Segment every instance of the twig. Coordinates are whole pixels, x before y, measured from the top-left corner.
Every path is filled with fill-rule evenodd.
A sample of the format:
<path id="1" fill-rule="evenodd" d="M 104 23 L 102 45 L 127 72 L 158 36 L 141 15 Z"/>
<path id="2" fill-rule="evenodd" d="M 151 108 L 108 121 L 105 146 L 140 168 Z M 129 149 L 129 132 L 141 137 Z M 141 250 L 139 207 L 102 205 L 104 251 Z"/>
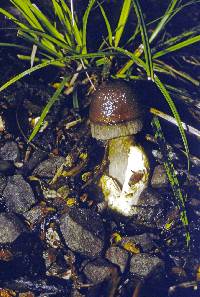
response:
<path id="1" fill-rule="evenodd" d="M 191 288 L 193 287 L 193 290 L 197 290 L 198 288 L 198 282 L 196 281 L 187 281 L 189 282 L 184 282 L 177 285 L 171 286 L 168 291 L 168 295 L 171 296 L 173 295 L 178 288 L 184 288 L 182 289 Z"/>
<path id="2" fill-rule="evenodd" d="M 178 126 L 178 124 L 176 120 L 172 117 L 167 114 L 166 114 L 161 111 L 154 108 L 150 108 L 150 113 L 151 113 L 171 123 L 177 126 Z M 182 123 L 183 129 L 187 132 L 191 134 L 196 136 L 196 137 L 200 138 L 200 131 L 193 127 L 184 123 L 183 121 Z"/>
<path id="3" fill-rule="evenodd" d="M 86 75 L 93 89 L 96 90 L 96 89 L 87 71 L 86 70 Z M 81 63 L 84 69 L 86 69 L 86 68 L 82 59 L 81 58 Z"/>

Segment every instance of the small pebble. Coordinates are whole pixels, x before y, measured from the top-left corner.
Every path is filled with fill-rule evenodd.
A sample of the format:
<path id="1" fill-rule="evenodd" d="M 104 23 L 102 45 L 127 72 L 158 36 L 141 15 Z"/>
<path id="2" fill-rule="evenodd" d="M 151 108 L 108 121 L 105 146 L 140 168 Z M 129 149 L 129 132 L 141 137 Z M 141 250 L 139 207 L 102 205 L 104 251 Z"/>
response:
<path id="1" fill-rule="evenodd" d="M 0 152 L 0 158 L 3 160 L 9 161 L 13 161 L 16 162 L 19 158 L 19 149 L 17 145 L 14 141 L 8 141 L 4 144 L 5 145 L 1 147 Z"/>
<path id="2" fill-rule="evenodd" d="M 33 175 L 42 178 L 46 178 L 47 180 L 51 180 L 55 175 L 57 171 L 60 167 L 65 161 L 65 158 L 63 157 L 57 156 L 59 157 L 52 157 L 40 163 L 34 170 L 32 174 Z"/>
<path id="3" fill-rule="evenodd" d="M 62 234 L 65 240 L 67 246 L 73 251 L 81 254 L 85 256 L 93 258 L 98 256 L 102 253 L 104 246 L 105 238 L 104 227 L 103 222 L 100 216 L 95 212 L 89 209 L 79 209 L 73 208 L 66 213 L 62 216 L 60 222 L 61 222 L 60 227 Z"/>
<path id="4" fill-rule="evenodd" d="M 100 258 L 98 258 L 93 261 L 86 264 L 83 270 L 83 271 L 87 278 L 89 282 L 90 282 L 95 285 L 100 283 L 106 280 L 109 280 L 113 274 L 117 275 L 117 270 L 115 266 L 104 259 Z"/>
<path id="5" fill-rule="evenodd" d="M 31 206 L 36 202 L 33 191 L 32 190 L 29 184 L 25 181 L 21 175 L 15 175 L 11 177 L 8 177 L 8 181 L 6 186 L 3 192 L 3 195 L 6 206 L 10 212 L 11 211 L 12 211 L 16 213 L 22 214 L 30 209 Z"/>
<path id="6" fill-rule="evenodd" d="M 117 246 L 113 246 L 109 248 L 108 249 L 106 252 L 106 257 L 109 261 L 118 266 L 119 266 L 121 272 L 123 273 L 125 270 L 127 266 L 129 257 L 129 253 L 125 250 Z"/>
<path id="7" fill-rule="evenodd" d="M 165 266 L 163 260 L 155 256 L 152 256 L 148 254 L 140 253 L 142 254 L 136 254 L 132 256 L 130 263 L 130 272 L 136 277 L 141 280 L 148 277 L 152 277 L 154 276 L 159 279 L 161 279 L 163 275 Z"/>
<path id="8" fill-rule="evenodd" d="M 12 213 L 8 213 L 2 212 L 4 213 L 0 213 L 0 223 L 1 221 L 0 228 L 0 243 L 3 244 L 8 243 L 12 243 L 20 234 L 26 230 L 26 229 L 22 222 Z"/>
<path id="9" fill-rule="evenodd" d="M 162 188 L 168 186 L 169 182 L 168 183 L 168 179 L 164 166 L 162 165 L 158 165 L 154 168 L 153 175 L 151 181 L 151 186 L 154 188 Z"/>

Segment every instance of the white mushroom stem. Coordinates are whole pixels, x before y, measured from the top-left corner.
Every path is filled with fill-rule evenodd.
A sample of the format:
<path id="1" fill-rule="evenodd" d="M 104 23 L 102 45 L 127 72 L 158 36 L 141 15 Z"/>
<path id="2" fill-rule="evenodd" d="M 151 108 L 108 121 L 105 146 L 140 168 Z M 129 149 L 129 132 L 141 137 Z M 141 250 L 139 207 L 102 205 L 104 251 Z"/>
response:
<path id="1" fill-rule="evenodd" d="M 106 175 L 102 176 L 101 181 L 102 190 L 109 207 L 125 216 L 131 216 L 137 212 L 137 206 L 140 195 L 147 186 L 148 182 L 149 169 L 149 165 L 147 157 L 144 151 L 141 146 L 137 145 L 134 141 L 132 137 L 126 136 L 110 140 L 108 157 L 110 162 L 109 169 L 109 176 Z"/>

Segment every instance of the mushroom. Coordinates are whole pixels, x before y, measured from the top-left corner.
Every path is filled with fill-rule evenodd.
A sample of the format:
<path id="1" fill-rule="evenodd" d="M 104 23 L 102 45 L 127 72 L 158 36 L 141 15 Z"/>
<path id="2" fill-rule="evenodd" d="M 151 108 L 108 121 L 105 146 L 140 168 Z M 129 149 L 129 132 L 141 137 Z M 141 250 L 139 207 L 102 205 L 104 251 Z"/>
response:
<path id="1" fill-rule="evenodd" d="M 108 140 L 108 156 L 109 162 L 108 175 L 102 175 L 100 182 L 104 195 L 109 207 L 126 216 L 130 216 L 136 213 L 136 208 L 139 197 L 142 191 L 146 188 L 148 183 L 149 167 L 148 159 L 142 147 L 135 142 L 134 135 L 142 129 L 142 114 L 141 109 L 137 100 L 137 96 L 132 89 L 127 83 L 120 81 L 113 81 L 115 82 L 104 83 L 93 93 L 91 101 L 89 117 L 90 118 L 91 132 L 93 137 L 99 140 Z"/>

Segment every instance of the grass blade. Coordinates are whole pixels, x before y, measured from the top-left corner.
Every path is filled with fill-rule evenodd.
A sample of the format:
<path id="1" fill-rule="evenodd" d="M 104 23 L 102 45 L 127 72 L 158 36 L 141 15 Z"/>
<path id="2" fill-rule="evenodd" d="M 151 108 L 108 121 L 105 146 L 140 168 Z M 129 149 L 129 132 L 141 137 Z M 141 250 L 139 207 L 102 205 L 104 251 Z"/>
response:
<path id="1" fill-rule="evenodd" d="M 154 30 L 149 40 L 150 43 L 156 38 L 159 33 L 163 30 L 165 26 L 171 18 L 176 6 L 177 6 L 177 3 L 180 4 L 180 1 L 178 0 L 172 0 L 169 5 L 165 13 L 155 29 Z"/>
<path id="2" fill-rule="evenodd" d="M 83 43 L 82 54 L 86 54 L 87 52 L 87 42 L 86 38 L 87 34 L 87 28 L 88 18 L 91 10 L 93 6 L 96 1 L 97 0 L 90 0 L 87 8 L 84 14 L 83 19 L 83 27 L 82 32 L 83 36 L 82 37 Z"/>
<path id="3" fill-rule="evenodd" d="M 180 35 L 174 36 L 166 40 L 165 42 L 159 43 L 156 46 L 157 52 L 159 48 L 161 50 L 162 50 L 168 47 L 173 46 L 178 43 L 183 41 L 184 39 L 193 37 L 197 36 L 200 32 L 200 26 L 197 26 L 189 30 L 186 30 L 182 33 Z M 154 50 L 153 48 L 152 51 L 156 52 L 155 48 Z"/>
<path id="4" fill-rule="evenodd" d="M 143 60 L 142 60 L 134 54 L 131 52 L 127 50 L 125 50 L 119 47 L 114 48 L 116 47 L 113 48 L 113 49 L 118 52 L 126 56 L 130 57 L 132 61 L 136 63 L 137 65 L 141 67 L 146 71 L 147 71 L 147 69 L 146 65 Z"/>
<path id="5" fill-rule="evenodd" d="M 49 41 L 43 38 L 39 41 L 35 38 L 32 37 L 25 33 L 21 31 L 19 31 L 18 34 L 18 36 L 27 40 L 32 44 L 36 44 L 40 48 L 51 54 L 54 57 L 58 57 L 56 58 L 62 57 L 62 53 L 56 50 L 53 44 Z"/>
<path id="6" fill-rule="evenodd" d="M 123 4 L 123 5 L 120 16 L 116 30 L 114 41 L 114 46 L 117 47 L 119 43 L 126 24 L 127 20 L 130 10 L 131 4 L 131 0 L 125 0 Z"/>
<path id="7" fill-rule="evenodd" d="M 167 144 L 158 118 L 154 117 L 151 123 L 154 131 L 155 131 L 155 137 L 159 146 L 160 151 L 163 157 L 164 165 L 168 179 L 170 183 L 174 196 L 176 204 L 179 209 L 180 213 L 180 218 L 185 229 L 185 234 L 187 247 L 189 247 L 190 240 L 190 236 L 188 223 L 188 219 L 186 209 L 186 197 L 183 193 L 180 186 L 179 182 L 171 157 L 172 152 Z"/>
<path id="8" fill-rule="evenodd" d="M 36 17 L 49 32 L 52 36 L 57 38 L 59 40 L 63 42 L 65 42 L 64 36 L 57 30 L 55 26 L 51 24 L 51 23 L 48 19 L 39 9 L 36 5 L 32 4 L 30 8 L 32 12 L 33 12 Z"/>
<path id="9" fill-rule="evenodd" d="M 10 2 L 17 8 L 28 22 L 32 27 L 38 30 L 44 31 L 40 23 L 33 13 L 30 8 L 32 5 L 33 4 L 29 1 L 25 0 L 21 1 L 22 0 L 11 0 Z"/>
<path id="10" fill-rule="evenodd" d="M 28 47 L 22 46 L 17 44 L 9 43 L 1 43 L 0 41 L 0 46 L 5 47 L 15 47 L 21 49 L 25 49 L 28 50 L 26 49 L 30 50 L 30 48 Z"/>
<path id="11" fill-rule="evenodd" d="M 155 38 L 161 30 L 163 30 L 167 22 L 169 17 L 171 17 L 171 13 L 173 12 L 176 5 L 178 1 L 179 0 L 172 0 L 170 4 L 163 17 L 159 18 L 160 21 L 152 35 L 151 35 L 149 39 L 149 43 L 151 43 Z M 131 60 L 127 62 L 124 67 L 122 67 L 118 73 L 119 75 L 123 74 L 130 69 L 134 62 Z M 138 53 L 140 57 L 141 56 L 143 52 L 143 49 L 140 47 L 143 45 L 140 45 L 137 50 L 133 53 L 135 54 Z M 155 20 L 152 22 L 156 21 L 158 20 Z M 137 30 L 136 33 L 137 35 Z"/>
<path id="12" fill-rule="evenodd" d="M 39 37 L 43 37 L 43 38 L 48 40 L 49 41 L 50 41 L 59 47 L 64 49 L 70 52 L 71 50 L 71 49 L 66 43 L 62 42 L 54 37 L 53 37 L 46 33 L 39 31 L 28 29 L 20 29 L 21 32 L 25 32 L 31 34 L 29 33 L 34 33 L 32 34 Z"/>
<path id="13" fill-rule="evenodd" d="M 173 115 L 177 122 L 179 131 L 181 135 L 182 140 L 184 145 L 185 151 L 187 157 L 188 163 L 188 171 L 190 166 L 189 155 L 189 149 L 187 140 L 185 132 L 183 127 L 182 124 L 179 114 L 173 101 L 170 95 L 165 87 L 156 74 L 154 80 L 158 88 L 161 92 L 166 100 L 171 110 Z"/>
<path id="14" fill-rule="evenodd" d="M 55 15 L 57 15 L 60 22 L 63 26 L 65 31 L 65 37 L 67 41 L 70 46 L 72 45 L 71 36 L 71 26 L 70 22 L 67 17 L 62 6 L 55 0 L 52 0 L 53 5 L 54 7 Z"/>
<path id="15" fill-rule="evenodd" d="M 72 15 L 71 11 L 67 5 L 64 0 L 60 0 L 62 7 L 64 12 L 67 13 L 67 14 L 70 19 L 71 24 L 70 25 L 70 29 L 71 27 L 70 31 L 67 32 L 71 33 L 71 31 L 74 35 L 76 41 L 80 49 L 81 47 L 82 49 L 83 43 L 82 38 L 82 34 L 81 30 L 79 30 L 78 26 L 75 20 L 73 21 Z"/>
<path id="16" fill-rule="evenodd" d="M 159 72 L 165 72 L 165 70 L 167 74 L 172 76 L 176 78 L 179 78 L 187 80 L 194 84 L 194 85 L 199 86 L 200 84 L 200 82 L 189 75 L 189 74 L 182 71 L 178 70 L 172 66 L 167 64 L 162 61 L 158 60 L 157 59 L 155 63 L 154 61 L 154 70 L 157 70 Z"/>
<path id="17" fill-rule="evenodd" d="M 137 16 L 140 27 L 143 44 L 144 51 L 146 62 L 147 69 L 146 67 L 146 69 L 148 78 L 150 78 L 153 82 L 154 78 L 153 65 L 151 52 L 149 42 L 148 36 L 145 23 L 143 16 L 142 9 L 141 11 L 140 5 L 138 0 L 134 0 L 136 1 L 133 1 L 134 8 Z"/>
<path id="18" fill-rule="evenodd" d="M 88 59 L 93 59 L 95 58 L 109 56 L 115 54 L 112 52 L 106 52 L 108 53 L 102 52 L 97 52 L 95 53 L 83 54 L 79 54 L 70 56 L 62 57 L 64 58 L 54 59 L 50 60 L 37 65 L 33 67 L 28 69 L 21 73 L 17 75 L 13 78 L 8 81 L 0 87 L 0 92 L 7 88 L 8 87 L 13 84 L 17 81 L 21 79 L 27 75 L 31 74 L 33 72 L 51 65 L 53 65 L 58 62 L 68 62 L 73 60 Z"/>
<path id="19" fill-rule="evenodd" d="M 30 142 L 35 137 L 41 126 L 47 114 L 55 102 L 57 101 L 60 94 L 65 86 L 66 83 L 69 78 L 70 77 L 64 77 L 58 88 L 50 99 L 45 107 L 42 112 L 39 120 L 33 130 L 30 136 L 28 141 Z"/>
<path id="20" fill-rule="evenodd" d="M 0 13 L 2 14 L 7 18 L 12 21 L 16 24 L 21 28 L 28 28 L 27 26 L 19 21 L 11 14 L 5 10 L 1 8 L 0 9 Z"/>
<path id="21" fill-rule="evenodd" d="M 109 44 L 111 47 L 113 42 L 112 37 L 112 30 L 108 19 L 106 15 L 105 11 L 100 3 L 98 3 L 98 5 L 100 9 L 105 22 L 108 34 L 108 38 Z"/>
<path id="22" fill-rule="evenodd" d="M 176 51 L 180 49 L 190 45 L 196 43 L 200 41 L 200 35 L 196 35 L 198 36 L 193 37 L 181 42 L 167 48 L 163 50 L 159 51 L 153 55 L 153 59 L 163 56 L 174 51 Z"/>

